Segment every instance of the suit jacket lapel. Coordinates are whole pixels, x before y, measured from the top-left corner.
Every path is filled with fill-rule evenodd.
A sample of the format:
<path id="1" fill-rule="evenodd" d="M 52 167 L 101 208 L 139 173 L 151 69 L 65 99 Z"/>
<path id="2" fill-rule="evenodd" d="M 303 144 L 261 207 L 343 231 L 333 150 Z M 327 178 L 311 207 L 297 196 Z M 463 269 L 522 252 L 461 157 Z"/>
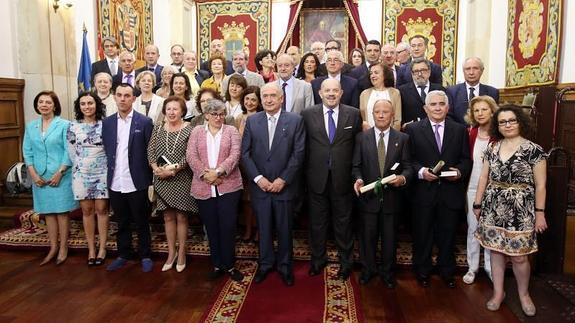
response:
<path id="1" fill-rule="evenodd" d="M 435 140 L 435 135 L 434 131 L 431 126 L 430 120 L 427 118 L 425 119 L 424 119 L 422 123 L 423 129 L 426 135 L 424 137 L 428 138 L 428 140 L 432 146 L 433 147 L 435 147 L 435 150 L 440 156 L 441 154 Z M 445 136 L 445 130 L 444 132 L 444 138 Z"/>
<path id="2" fill-rule="evenodd" d="M 453 138 L 452 134 L 451 133 L 453 130 L 452 124 L 446 120 L 445 121 L 445 126 L 442 143 L 442 150 L 441 154 L 446 151 L 451 143 L 451 141 Z"/>
<path id="3" fill-rule="evenodd" d="M 415 94 L 415 95 L 420 103 L 425 104 L 425 103 L 422 99 L 420 93 L 418 89 L 413 82 L 412 80 L 409 84 L 410 84 L 410 87 Z M 430 88 L 431 90 L 431 85 Z"/>
<path id="4" fill-rule="evenodd" d="M 55 116 L 50 124 L 46 130 L 44 135 L 43 138 L 44 141 L 53 133 L 55 129 L 59 127 L 59 122 L 60 124 L 61 120 L 59 117 Z M 40 117 L 40 121 L 39 128 L 41 132 L 42 123 L 42 120 Z"/>
<path id="5" fill-rule="evenodd" d="M 378 168 L 374 171 L 379 174 L 379 158 L 377 148 L 377 142 L 375 138 L 375 131 L 373 126 L 372 128 L 368 130 L 365 134 L 367 137 L 365 143 L 365 148 L 369 153 L 368 155 L 371 160 L 371 164 L 376 166 Z"/>
<path id="6" fill-rule="evenodd" d="M 130 149 L 132 144 L 134 135 L 137 128 L 138 128 L 138 124 L 139 118 L 137 117 L 137 113 L 135 110 L 132 116 L 132 120 L 130 126 L 129 136 L 128 149 Z"/>
<path id="7" fill-rule="evenodd" d="M 336 133 L 334 139 L 334 143 L 342 136 L 344 131 L 343 131 L 345 127 L 349 118 L 349 115 L 345 109 L 342 109 L 342 105 L 340 103 L 339 110 L 339 114 L 337 123 L 336 128 Z"/>
<path id="8" fill-rule="evenodd" d="M 316 126 L 317 124 L 317 131 L 319 131 L 322 135 L 321 137 L 323 138 L 325 143 L 329 145 L 329 138 L 326 132 L 326 126 L 323 111 L 323 105 L 320 104 L 319 109 L 318 108 L 314 114 L 313 114 L 315 121 Z"/>
<path id="9" fill-rule="evenodd" d="M 285 130 L 286 126 L 285 118 L 286 120 L 285 112 L 281 111 L 283 112 L 280 112 L 278 120 L 276 121 L 276 125 L 271 148 L 269 151 L 270 156 L 273 152 L 279 145 L 282 139 L 284 130 Z M 269 141 L 269 135 L 268 137 L 268 143 Z"/>
<path id="10" fill-rule="evenodd" d="M 291 105 L 289 111 L 294 112 L 295 107 L 295 103 L 296 99 L 299 95 L 301 88 L 296 80 L 294 79 L 295 80 L 291 83 L 293 84 Z M 288 90 L 289 92 L 289 89 Z"/>
<path id="11" fill-rule="evenodd" d="M 396 157 L 398 146 L 398 137 L 397 135 L 391 127 L 390 129 L 388 141 L 385 159 L 384 173 L 386 176 L 392 166 L 391 161 L 396 160 L 395 155 Z"/>

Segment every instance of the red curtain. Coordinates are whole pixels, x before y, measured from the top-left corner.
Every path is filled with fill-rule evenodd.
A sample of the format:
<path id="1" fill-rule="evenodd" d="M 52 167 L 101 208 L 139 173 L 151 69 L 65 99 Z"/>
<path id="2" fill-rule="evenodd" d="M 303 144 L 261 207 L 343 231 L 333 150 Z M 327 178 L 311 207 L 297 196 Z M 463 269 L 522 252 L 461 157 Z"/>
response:
<path id="1" fill-rule="evenodd" d="M 358 47 L 364 48 L 367 41 L 365 34 L 361 25 L 358 8 L 357 0 L 344 0 L 344 6 L 350 20 L 350 31 L 348 38 L 348 52 L 350 52 L 353 48 Z M 288 26 L 286 33 L 277 51 L 279 53 L 285 52 L 286 48 L 292 45 L 300 47 L 299 16 L 303 4 L 303 0 L 293 0 L 290 6 L 290 12 Z"/>
<path id="2" fill-rule="evenodd" d="M 365 44 L 368 42 L 361 24 L 358 8 L 357 0 L 344 0 L 344 5 L 354 31 L 355 31 L 355 35 L 353 35 L 354 41 L 352 42 L 352 32 L 349 36 L 350 39 L 349 44 L 349 50 L 353 49 L 352 44 L 356 44 L 361 46 L 361 48 L 365 48 Z"/>
<path id="3" fill-rule="evenodd" d="M 299 14 L 301 10 L 303 4 L 303 0 L 297 0 L 291 2 L 290 8 L 290 12 L 286 34 L 283 39 L 278 50 L 275 52 L 279 53 L 283 53 L 287 48 L 293 44 L 299 45 Z"/>

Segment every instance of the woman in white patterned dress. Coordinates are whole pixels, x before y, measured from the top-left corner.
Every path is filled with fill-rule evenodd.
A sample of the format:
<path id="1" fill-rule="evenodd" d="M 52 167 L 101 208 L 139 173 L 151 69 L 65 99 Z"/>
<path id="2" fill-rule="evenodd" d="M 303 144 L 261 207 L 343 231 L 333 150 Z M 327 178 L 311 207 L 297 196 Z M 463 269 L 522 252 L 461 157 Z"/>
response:
<path id="1" fill-rule="evenodd" d="M 67 133 L 68 151 L 73 164 L 72 169 L 72 188 L 75 199 L 79 201 L 83 216 L 83 224 L 89 251 L 88 260 L 88 266 L 97 266 L 102 265 L 106 256 L 106 247 L 109 219 L 106 156 L 103 149 L 102 134 L 102 119 L 105 115 L 106 108 L 97 94 L 90 92 L 85 92 L 80 94 L 74 103 L 75 120 L 71 125 Z M 99 237 L 99 250 L 96 256 L 95 239 L 96 216 L 97 217 Z"/>

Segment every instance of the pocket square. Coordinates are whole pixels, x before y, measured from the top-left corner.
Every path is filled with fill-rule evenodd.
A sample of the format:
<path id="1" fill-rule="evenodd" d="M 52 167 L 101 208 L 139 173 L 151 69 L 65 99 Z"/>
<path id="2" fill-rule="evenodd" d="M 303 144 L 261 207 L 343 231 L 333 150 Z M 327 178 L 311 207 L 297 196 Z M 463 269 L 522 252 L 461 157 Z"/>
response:
<path id="1" fill-rule="evenodd" d="M 348 126 L 344 128 L 344 130 L 348 129 L 352 129 L 354 127 L 352 126 Z"/>
<path id="2" fill-rule="evenodd" d="M 138 133 L 142 131 L 139 129 L 135 129 L 135 131 L 133 132 Z"/>

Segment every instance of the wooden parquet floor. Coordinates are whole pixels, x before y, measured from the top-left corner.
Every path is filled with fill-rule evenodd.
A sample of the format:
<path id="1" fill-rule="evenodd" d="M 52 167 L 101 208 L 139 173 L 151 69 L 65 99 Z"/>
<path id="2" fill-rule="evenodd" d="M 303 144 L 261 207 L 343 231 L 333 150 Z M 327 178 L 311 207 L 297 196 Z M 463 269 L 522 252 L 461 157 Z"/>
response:
<path id="1" fill-rule="evenodd" d="M 52 264 L 42 267 L 38 266 L 45 253 L 34 251 L 10 251 L 0 250 L 0 322 L 198 322 L 218 291 L 221 282 L 208 282 L 206 277 L 211 268 L 207 257 L 188 257 L 188 266 L 182 274 L 173 271 L 162 273 L 160 270 L 164 260 L 156 257 L 153 273 L 142 273 L 139 264 L 135 262 L 126 269 L 113 273 L 106 272 L 103 267 L 89 268 L 85 265 L 86 255 L 80 252 L 72 253 L 66 262 L 59 266 Z M 491 293 L 491 288 L 485 275 L 480 275 L 476 283 L 470 286 L 463 284 L 457 276 L 457 287 L 449 290 L 438 277 L 433 277 L 431 288 L 426 289 L 419 287 L 410 269 L 402 268 L 398 274 L 398 288 L 388 291 L 378 279 L 372 280 L 369 285 L 360 287 L 362 309 L 367 322 L 519 322 L 507 306 L 503 305 L 499 311 L 494 313 L 487 311 L 484 305 Z M 358 279 L 360 272 L 356 270 L 352 279 Z"/>

